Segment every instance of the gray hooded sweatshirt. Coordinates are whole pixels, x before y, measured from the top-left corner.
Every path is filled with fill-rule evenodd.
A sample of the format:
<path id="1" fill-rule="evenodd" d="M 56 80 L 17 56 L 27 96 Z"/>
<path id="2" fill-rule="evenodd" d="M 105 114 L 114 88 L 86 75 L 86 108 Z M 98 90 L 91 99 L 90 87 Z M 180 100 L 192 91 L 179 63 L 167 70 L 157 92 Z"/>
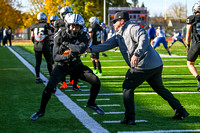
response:
<path id="1" fill-rule="evenodd" d="M 135 24 L 131 24 L 131 22 L 129 21 L 127 21 L 110 39 L 106 41 L 102 44 L 96 45 L 89 48 L 91 48 L 91 52 L 93 53 L 105 51 L 117 47 L 115 46 L 119 46 L 120 51 L 125 60 L 129 67 L 131 67 L 131 57 L 134 55 L 138 57 L 139 58 L 139 62 L 137 66 L 134 68 L 141 70 L 148 70 L 153 69 L 159 67 L 163 65 L 162 61 L 158 53 L 152 47 L 149 42 L 148 37 L 145 30 L 140 26 Z"/>

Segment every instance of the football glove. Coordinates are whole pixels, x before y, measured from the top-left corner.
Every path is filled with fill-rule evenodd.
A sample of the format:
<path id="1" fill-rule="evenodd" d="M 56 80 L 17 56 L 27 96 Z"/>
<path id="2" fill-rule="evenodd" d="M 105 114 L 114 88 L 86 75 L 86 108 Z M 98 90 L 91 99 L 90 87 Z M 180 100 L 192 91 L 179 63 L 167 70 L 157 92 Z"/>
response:
<path id="1" fill-rule="evenodd" d="M 69 55 L 71 51 L 72 50 L 68 49 L 64 51 L 62 55 Z"/>

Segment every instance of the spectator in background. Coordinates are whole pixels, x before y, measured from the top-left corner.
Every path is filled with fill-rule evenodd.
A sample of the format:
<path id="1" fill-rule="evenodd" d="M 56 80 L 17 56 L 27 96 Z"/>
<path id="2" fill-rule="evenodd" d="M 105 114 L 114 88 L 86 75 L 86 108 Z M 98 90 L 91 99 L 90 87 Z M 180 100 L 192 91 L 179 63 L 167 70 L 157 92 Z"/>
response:
<path id="1" fill-rule="evenodd" d="M 12 29 L 9 25 L 7 32 L 7 38 L 9 41 L 10 46 L 12 46 L 12 41 L 11 43 L 12 37 Z"/>
<path id="2" fill-rule="evenodd" d="M 100 25 L 102 27 L 103 31 L 104 41 L 106 41 L 108 36 L 107 32 L 106 25 L 103 21 Z M 108 57 L 106 56 L 108 55 L 104 52 L 102 52 L 102 56 Z"/>
<path id="3" fill-rule="evenodd" d="M 3 32 L 4 28 L 2 27 L 0 27 L 0 47 L 2 42 L 3 45 Z"/>
<path id="4" fill-rule="evenodd" d="M 7 34 L 7 29 L 6 27 L 3 31 L 3 46 L 4 48 L 7 43 L 7 36 L 8 32 Z"/>
<path id="5" fill-rule="evenodd" d="M 156 31 L 154 27 L 153 28 L 153 24 L 149 24 L 148 34 L 148 38 L 150 41 L 150 42 L 154 39 L 156 35 Z"/>

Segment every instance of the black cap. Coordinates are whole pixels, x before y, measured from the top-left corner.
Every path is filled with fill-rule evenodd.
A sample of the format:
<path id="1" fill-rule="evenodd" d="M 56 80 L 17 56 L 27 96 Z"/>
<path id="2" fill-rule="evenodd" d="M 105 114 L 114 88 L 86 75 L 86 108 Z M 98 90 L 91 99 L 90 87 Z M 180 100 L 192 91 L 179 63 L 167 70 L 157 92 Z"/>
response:
<path id="1" fill-rule="evenodd" d="M 117 12 L 115 15 L 113 20 L 112 21 L 114 24 L 117 20 L 121 19 L 124 19 L 129 20 L 129 14 L 127 12 L 121 11 L 122 12 Z"/>

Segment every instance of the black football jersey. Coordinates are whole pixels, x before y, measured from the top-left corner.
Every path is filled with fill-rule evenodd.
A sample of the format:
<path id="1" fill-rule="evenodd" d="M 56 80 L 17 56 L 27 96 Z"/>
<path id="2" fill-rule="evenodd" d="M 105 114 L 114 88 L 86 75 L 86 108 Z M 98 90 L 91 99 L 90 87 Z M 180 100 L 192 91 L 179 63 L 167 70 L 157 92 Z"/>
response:
<path id="1" fill-rule="evenodd" d="M 193 42 L 194 41 L 200 41 L 200 15 L 192 15 L 188 17 L 186 21 L 187 24 L 191 24 L 192 26 L 192 31 L 191 29 L 192 35 Z"/>
<path id="2" fill-rule="evenodd" d="M 65 27 L 65 23 L 64 20 L 60 19 L 59 19 L 55 21 L 54 24 L 54 33 L 58 32 L 59 28 L 64 27 Z"/>
<path id="3" fill-rule="evenodd" d="M 37 42 L 43 42 L 46 38 L 46 37 L 48 34 L 48 30 L 51 30 L 50 24 L 48 23 L 47 23 L 41 22 L 43 23 L 38 23 L 32 24 L 30 30 L 33 31 L 35 39 Z"/>
<path id="4" fill-rule="evenodd" d="M 91 38 L 92 40 L 92 45 L 96 45 L 101 44 L 101 40 L 103 39 L 103 31 L 102 27 L 98 24 L 94 24 L 88 28 L 88 32 L 91 33 L 93 33 L 93 37 Z"/>

